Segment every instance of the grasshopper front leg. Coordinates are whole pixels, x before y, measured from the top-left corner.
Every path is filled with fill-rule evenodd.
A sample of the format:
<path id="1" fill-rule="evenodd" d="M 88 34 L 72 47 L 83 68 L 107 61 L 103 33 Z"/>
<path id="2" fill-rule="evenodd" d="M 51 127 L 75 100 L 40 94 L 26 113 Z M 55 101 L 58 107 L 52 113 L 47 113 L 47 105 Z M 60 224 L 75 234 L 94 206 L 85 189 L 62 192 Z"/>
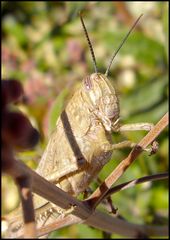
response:
<path id="1" fill-rule="evenodd" d="M 120 127 L 119 131 L 121 132 L 126 131 L 138 131 L 142 130 L 149 131 L 154 127 L 154 124 L 150 123 L 136 123 L 132 124 L 126 124 Z M 151 148 L 146 148 L 142 150 L 149 152 L 150 154 L 151 155 L 155 153 L 156 153 L 156 152 L 158 148 L 158 143 L 159 142 L 155 141 L 151 144 Z M 132 147 L 134 147 L 133 145 L 132 143 Z"/>
<path id="2" fill-rule="evenodd" d="M 149 131 L 155 126 L 151 123 L 135 123 L 133 124 L 126 124 L 119 127 L 118 131 L 122 132 L 127 131 L 138 131 L 142 130 Z M 110 145 L 111 146 L 106 146 L 107 150 L 109 149 L 110 150 L 121 149 L 127 147 L 132 148 L 136 146 L 137 144 L 133 142 L 129 141 L 124 141 L 119 143 Z M 149 152 L 151 154 L 155 153 L 156 152 L 158 147 L 158 143 L 155 141 L 154 141 L 151 148 L 146 148 L 142 150 Z"/>
<path id="3" fill-rule="evenodd" d="M 135 123 L 133 124 L 127 124 L 120 126 L 119 130 L 120 132 L 129 131 L 138 131 L 142 130 L 149 131 L 155 126 L 151 123 Z"/>
<path id="4" fill-rule="evenodd" d="M 129 147 L 127 148 L 132 148 L 136 146 L 137 144 L 128 140 L 125 140 L 125 141 L 114 144 L 108 145 L 109 144 L 103 145 L 103 150 L 105 151 L 116 150 L 125 148 Z M 147 148 L 143 149 L 144 151 L 151 152 L 152 149 L 150 148 Z"/>

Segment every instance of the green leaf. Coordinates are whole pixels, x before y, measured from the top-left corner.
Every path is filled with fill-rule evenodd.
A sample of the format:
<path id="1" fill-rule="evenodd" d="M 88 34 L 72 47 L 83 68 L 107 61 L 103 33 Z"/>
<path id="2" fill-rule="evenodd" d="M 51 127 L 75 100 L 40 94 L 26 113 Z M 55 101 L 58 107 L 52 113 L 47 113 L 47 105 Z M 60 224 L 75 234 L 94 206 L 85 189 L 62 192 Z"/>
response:
<path id="1" fill-rule="evenodd" d="M 123 96 L 120 98 L 121 106 L 121 115 L 124 119 L 127 118 L 131 120 L 142 121 L 142 119 L 145 119 L 145 121 L 149 119 L 149 121 L 155 121 L 159 120 L 168 109 L 168 103 L 165 94 L 165 89 L 167 85 L 168 79 L 167 75 L 163 77 L 162 76 L 154 81 L 146 82 L 144 86 L 133 91 L 135 92 L 128 95 L 130 96 Z"/>
<path id="2" fill-rule="evenodd" d="M 9 34 L 14 36 L 18 42 L 19 45 L 24 46 L 26 43 L 27 45 L 28 40 L 26 35 L 24 26 L 18 22 L 17 23 L 13 17 L 7 17 L 6 21 L 4 21 L 3 28 L 4 31 Z"/>
<path id="3" fill-rule="evenodd" d="M 91 238 L 89 239 L 96 238 L 102 238 L 102 236 L 101 231 L 98 230 L 83 224 L 79 224 L 78 227 L 79 238 Z"/>
<path id="4" fill-rule="evenodd" d="M 49 124 L 48 133 L 50 134 L 55 127 L 56 126 L 56 122 L 63 109 L 64 103 L 65 98 L 68 96 L 69 90 L 67 89 L 63 89 L 63 91 L 61 91 L 61 92 L 57 97 L 52 106 L 49 113 Z"/>
<path id="5" fill-rule="evenodd" d="M 164 47 L 158 42 L 154 40 L 139 32 L 134 32 L 132 37 L 131 35 L 121 49 L 119 54 L 130 54 L 134 56 L 138 63 L 142 63 L 146 65 L 154 66 L 155 62 L 156 63 L 163 58 L 164 51 Z M 118 47 L 128 31 L 129 30 L 127 30 L 123 32 L 117 31 L 116 33 L 112 32 L 103 32 L 103 35 L 101 36 L 104 39 L 100 41 L 103 42 L 103 44 L 106 44 L 109 49 L 111 53 L 115 51 Z"/>

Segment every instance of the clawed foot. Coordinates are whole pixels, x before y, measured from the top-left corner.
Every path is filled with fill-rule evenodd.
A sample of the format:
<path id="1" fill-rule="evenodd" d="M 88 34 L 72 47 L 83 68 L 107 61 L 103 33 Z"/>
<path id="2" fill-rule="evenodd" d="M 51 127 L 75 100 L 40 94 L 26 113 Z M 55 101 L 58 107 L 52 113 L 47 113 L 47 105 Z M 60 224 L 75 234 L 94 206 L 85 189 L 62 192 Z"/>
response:
<path id="1" fill-rule="evenodd" d="M 149 156 L 150 156 L 156 153 L 159 147 L 159 145 L 157 141 L 153 141 L 151 144 L 151 147 L 150 148 L 146 148 L 143 150 L 149 152 Z"/>
<path id="2" fill-rule="evenodd" d="M 151 145 L 151 150 L 149 156 L 150 156 L 156 153 L 159 147 L 159 145 L 157 141 L 153 141 Z"/>

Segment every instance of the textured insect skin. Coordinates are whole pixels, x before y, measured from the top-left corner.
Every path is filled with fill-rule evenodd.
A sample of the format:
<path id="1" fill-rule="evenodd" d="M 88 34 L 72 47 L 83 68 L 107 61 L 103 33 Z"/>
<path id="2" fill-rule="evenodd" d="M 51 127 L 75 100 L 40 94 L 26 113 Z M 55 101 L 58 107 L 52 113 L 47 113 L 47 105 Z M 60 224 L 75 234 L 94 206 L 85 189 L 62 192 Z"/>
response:
<path id="1" fill-rule="evenodd" d="M 56 123 L 56 127 L 51 136 L 45 151 L 39 164 L 37 171 L 41 176 L 54 183 L 59 187 L 70 194 L 75 195 L 75 196 L 84 191 L 106 163 L 107 163 L 111 156 L 112 152 L 108 147 L 112 144 L 111 137 L 111 130 L 118 131 L 119 109 L 118 99 L 114 89 L 106 77 L 99 73 L 94 73 L 84 79 L 81 87 L 75 93 L 64 110 Z"/>
<path id="2" fill-rule="evenodd" d="M 88 187 L 90 183 L 97 175 L 111 157 L 113 150 L 109 150 L 112 144 L 111 135 L 111 131 L 119 131 L 119 102 L 115 90 L 105 75 L 98 73 L 93 73 L 92 75 L 88 76 L 84 79 L 80 88 L 76 91 L 63 112 L 61 114 L 57 121 L 55 129 L 52 133 L 46 148 L 37 168 L 36 172 L 69 194 L 76 196 Z M 58 212 L 60 208 L 58 208 L 54 205 L 36 194 L 34 194 L 34 204 L 36 211 L 36 219 L 39 227 L 43 224 L 45 218 L 49 224 L 52 220 L 51 216 L 48 220 L 48 214 Z M 15 232 L 21 225 L 20 220 L 17 227 L 16 227 L 12 227 Z M 15 219 L 14 226 L 15 226 L 17 221 Z"/>
<path id="3" fill-rule="evenodd" d="M 113 149 L 125 147 L 126 146 L 133 147 L 135 144 L 128 141 L 116 144 L 112 144 L 111 132 L 124 131 L 144 130 L 149 131 L 153 126 L 153 124 L 147 123 L 128 124 L 123 126 L 119 126 L 119 102 L 114 88 L 111 84 L 107 77 L 112 61 L 120 49 L 132 30 L 136 25 L 142 15 L 136 20 L 136 21 L 121 43 L 119 47 L 113 56 L 107 69 L 105 75 L 97 72 L 97 67 L 94 52 L 85 26 L 82 17 L 80 16 L 82 24 L 90 49 L 96 74 L 94 73 L 84 79 L 80 88 L 75 93 L 68 103 L 65 109 L 61 114 L 57 121 L 56 126 L 50 138 L 44 153 L 40 161 L 36 172 L 63 190 L 71 195 L 76 196 L 85 190 L 111 157 Z M 34 201 L 36 220 L 38 228 L 45 224 L 52 222 L 59 213 L 62 213 L 61 209 L 47 200 L 35 194 L 34 193 L 33 199 Z M 11 221 L 11 234 L 12 234 L 22 227 L 22 216 L 20 215 Z"/>
<path id="4" fill-rule="evenodd" d="M 111 157 L 112 151 L 108 150 L 108 145 L 112 144 L 111 139 L 111 130 L 118 131 L 119 109 L 118 99 L 114 89 L 106 77 L 99 73 L 95 73 L 85 78 L 79 90 L 77 90 L 62 113 L 57 122 L 56 127 L 51 136 L 45 151 L 37 169 L 37 172 L 46 179 L 56 184 L 65 191 L 71 194 L 76 195 L 85 190 L 91 181 L 108 161 Z"/>

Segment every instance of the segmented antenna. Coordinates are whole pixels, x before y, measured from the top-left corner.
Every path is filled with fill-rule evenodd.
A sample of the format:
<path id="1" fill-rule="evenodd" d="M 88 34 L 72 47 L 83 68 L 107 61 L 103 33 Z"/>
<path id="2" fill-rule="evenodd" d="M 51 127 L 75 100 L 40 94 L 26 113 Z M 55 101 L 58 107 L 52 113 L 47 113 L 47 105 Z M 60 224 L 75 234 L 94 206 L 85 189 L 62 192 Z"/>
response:
<path id="1" fill-rule="evenodd" d="M 86 38 L 87 39 L 91 54 L 93 62 L 95 72 L 97 73 L 97 67 L 95 55 L 93 49 L 92 44 L 88 35 L 88 33 L 83 20 L 81 13 L 79 13 L 80 18 L 84 31 Z"/>
<path id="2" fill-rule="evenodd" d="M 140 19 L 143 15 L 144 14 L 141 14 L 132 26 L 128 33 L 127 33 L 125 37 L 122 41 L 120 45 L 116 51 L 112 56 L 108 67 L 105 73 L 105 74 L 107 77 L 112 63 L 115 57 L 123 45 L 124 43 L 127 39 L 130 34 L 137 24 Z"/>

